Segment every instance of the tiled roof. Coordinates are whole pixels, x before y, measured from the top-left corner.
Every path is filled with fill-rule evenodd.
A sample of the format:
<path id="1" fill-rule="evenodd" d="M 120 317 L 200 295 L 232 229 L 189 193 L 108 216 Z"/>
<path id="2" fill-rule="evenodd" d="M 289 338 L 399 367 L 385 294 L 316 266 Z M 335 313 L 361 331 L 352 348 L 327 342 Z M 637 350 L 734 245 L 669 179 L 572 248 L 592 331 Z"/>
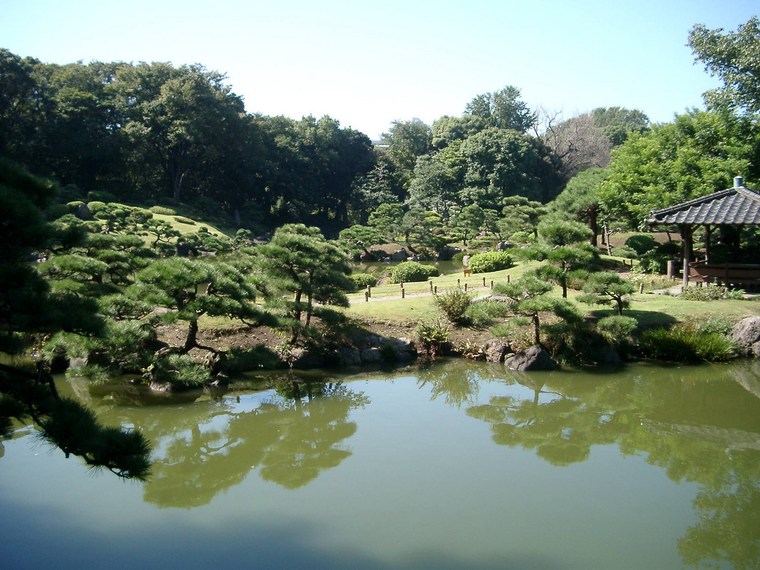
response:
<path id="1" fill-rule="evenodd" d="M 724 190 L 663 209 L 652 212 L 648 223 L 653 224 L 707 224 L 726 225 L 760 224 L 760 194 L 742 186 Z"/>

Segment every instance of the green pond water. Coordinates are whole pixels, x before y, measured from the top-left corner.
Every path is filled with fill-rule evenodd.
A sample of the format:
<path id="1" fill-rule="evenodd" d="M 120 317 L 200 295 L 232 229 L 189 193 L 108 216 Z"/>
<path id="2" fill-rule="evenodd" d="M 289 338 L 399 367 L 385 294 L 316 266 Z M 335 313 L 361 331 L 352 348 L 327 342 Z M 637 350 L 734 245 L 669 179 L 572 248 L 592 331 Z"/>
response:
<path id="1" fill-rule="evenodd" d="M 427 368 L 331 377 L 298 399 L 286 390 L 206 392 L 176 398 L 148 398 L 131 387 L 88 386 L 82 379 L 59 380 L 59 389 L 88 403 L 105 423 L 139 427 L 154 444 L 152 477 L 145 483 L 123 481 L 110 473 L 90 472 L 82 462 L 39 441 L 31 427 L 22 427 L 0 447 L 0 531 L 3 537 L 1 568 L 299 568 L 372 569 L 413 568 L 585 569 L 760 568 L 760 363 L 680 367 L 631 365 L 614 372 L 511 373 L 498 365 L 453 360 Z"/>

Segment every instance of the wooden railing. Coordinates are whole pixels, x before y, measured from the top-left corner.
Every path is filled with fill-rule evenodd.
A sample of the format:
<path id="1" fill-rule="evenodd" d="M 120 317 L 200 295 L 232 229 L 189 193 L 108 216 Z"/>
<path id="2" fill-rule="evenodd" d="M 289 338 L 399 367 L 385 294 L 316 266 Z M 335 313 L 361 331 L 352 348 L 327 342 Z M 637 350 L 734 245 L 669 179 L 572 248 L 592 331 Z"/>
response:
<path id="1" fill-rule="evenodd" d="M 760 285 L 760 265 L 756 264 L 741 264 L 735 263 L 713 264 L 708 264 L 704 262 L 693 262 L 689 264 L 689 281 L 709 283 L 714 283 L 724 285 Z"/>

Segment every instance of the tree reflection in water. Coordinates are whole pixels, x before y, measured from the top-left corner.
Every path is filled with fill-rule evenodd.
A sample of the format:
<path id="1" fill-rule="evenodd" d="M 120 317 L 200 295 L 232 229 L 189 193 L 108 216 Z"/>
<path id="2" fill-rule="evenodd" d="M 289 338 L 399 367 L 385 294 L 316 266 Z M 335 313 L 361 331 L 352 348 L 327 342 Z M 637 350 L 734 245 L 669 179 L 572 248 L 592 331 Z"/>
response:
<path id="1" fill-rule="evenodd" d="M 585 461 L 594 445 L 617 444 L 624 455 L 645 455 L 649 463 L 662 467 L 673 481 L 697 483 L 700 487 L 693 505 L 700 522 L 689 529 L 679 543 L 679 553 L 686 564 L 693 565 L 723 560 L 740 569 L 760 568 L 760 399 L 755 391 L 760 375 L 757 363 L 732 367 L 735 383 L 712 379 L 703 367 L 698 378 L 680 368 L 651 381 L 636 376 L 632 380 L 564 382 L 561 375 L 514 375 L 504 381 L 509 387 L 519 383 L 534 391 L 533 399 L 525 399 L 512 395 L 492 396 L 488 403 L 467 408 L 467 415 L 491 424 L 493 442 L 498 444 L 531 450 L 554 465 L 563 466 Z"/>
<path id="2" fill-rule="evenodd" d="M 218 493 L 239 484 L 251 471 L 258 470 L 262 478 L 290 489 L 301 487 L 316 478 L 321 471 L 335 467 L 352 454 L 343 442 L 356 432 L 356 424 L 348 420 L 350 410 L 368 405 L 369 399 L 361 393 L 353 392 L 342 383 L 316 383 L 300 384 L 301 392 L 283 389 L 234 397 L 228 396 L 214 401 L 196 402 L 188 406 L 166 407 L 139 426 L 155 446 L 151 476 L 144 486 L 145 500 L 166 507 L 191 508 L 209 503 Z"/>

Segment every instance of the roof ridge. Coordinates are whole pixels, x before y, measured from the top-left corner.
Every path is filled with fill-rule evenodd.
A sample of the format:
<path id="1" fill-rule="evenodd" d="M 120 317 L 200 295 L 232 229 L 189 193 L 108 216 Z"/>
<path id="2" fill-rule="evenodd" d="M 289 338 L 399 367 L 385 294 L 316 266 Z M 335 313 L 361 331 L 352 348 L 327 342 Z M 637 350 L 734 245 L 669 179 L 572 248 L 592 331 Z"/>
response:
<path id="1" fill-rule="evenodd" d="M 652 210 L 650 215 L 652 216 L 670 213 L 672 211 L 682 210 L 685 207 L 691 206 L 718 198 L 724 197 L 736 192 L 740 188 L 732 187 L 703 196 L 699 197 L 658 210 Z M 751 192 L 757 196 L 756 192 L 750 191 Z"/>

